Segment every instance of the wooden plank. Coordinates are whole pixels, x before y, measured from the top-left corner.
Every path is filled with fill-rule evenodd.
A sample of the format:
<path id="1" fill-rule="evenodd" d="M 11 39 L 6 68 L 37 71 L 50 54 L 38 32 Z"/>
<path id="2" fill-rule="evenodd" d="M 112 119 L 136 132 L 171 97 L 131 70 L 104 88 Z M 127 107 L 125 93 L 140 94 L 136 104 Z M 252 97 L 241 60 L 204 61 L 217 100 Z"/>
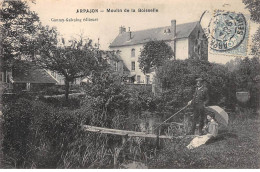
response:
<path id="1" fill-rule="evenodd" d="M 126 136 L 126 135 L 130 137 L 140 137 L 151 138 L 155 138 L 158 136 L 154 134 L 150 134 L 143 132 L 139 132 L 124 130 L 113 129 L 98 127 L 86 125 L 84 125 L 82 126 L 83 130 L 93 132 L 101 133 L 106 134 L 110 134 L 117 135 Z M 167 139 L 171 139 L 175 138 L 171 136 L 162 135 L 160 136 L 158 137 L 160 138 Z"/>
<path id="2" fill-rule="evenodd" d="M 158 125 L 170 125 L 174 124 L 182 126 L 184 125 L 181 123 L 173 122 L 169 122 L 171 123 L 155 123 Z"/>

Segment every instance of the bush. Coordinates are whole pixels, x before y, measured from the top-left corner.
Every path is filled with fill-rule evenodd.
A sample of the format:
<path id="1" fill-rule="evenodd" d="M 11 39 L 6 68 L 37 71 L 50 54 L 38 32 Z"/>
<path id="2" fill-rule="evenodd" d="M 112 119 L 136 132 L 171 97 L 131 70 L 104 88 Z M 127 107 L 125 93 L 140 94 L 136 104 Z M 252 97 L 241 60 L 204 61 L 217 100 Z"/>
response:
<path id="1" fill-rule="evenodd" d="M 61 86 L 55 85 L 56 86 L 49 87 L 47 88 L 43 91 L 45 95 L 58 95 L 65 94 L 65 91 L 63 87 L 65 86 Z"/>
<path id="2" fill-rule="evenodd" d="M 162 97 L 163 101 L 165 104 L 169 103 L 176 108 L 184 107 L 188 101 L 192 99 L 192 96 L 195 90 L 195 80 L 197 77 L 201 77 L 205 79 L 208 90 L 210 100 L 209 101 L 209 105 L 219 105 L 223 104 L 223 100 L 225 105 L 232 105 L 234 102 L 235 87 L 229 87 L 233 84 L 228 82 L 230 78 L 227 68 L 222 65 L 211 63 L 204 61 L 188 59 L 189 60 L 178 60 L 166 62 L 164 66 L 158 69 L 156 79 L 161 82 L 157 83 L 162 85 L 162 90 L 163 88 Z M 231 98 L 233 99 L 222 99 L 225 97 Z M 232 96 L 229 95 L 232 94 Z"/>
<path id="3" fill-rule="evenodd" d="M 37 95 L 37 94 L 26 91 L 20 91 L 22 92 L 12 93 L 3 93 L 2 96 L 2 103 L 4 104 L 8 104 L 14 102 L 15 102 L 19 99 L 22 98 L 28 100 L 32 100 L 36 99 Z"/>
<path id="4" fill-rule="evenodd" d="M 3 126 L 4 130 L 4 140 L 3 145 L 4 149 L 3 151 L 9 155 L 15 158 L 17 166 L 21 166 L 23 162 L 27 159 L 29 155 L 28 152 L 30 152 L 27 143 L 30 142 L 31 137 L 30 132 L 30 126 L 32 122 L 33 117 L 33 113 L 34 112 L 30 111 L 31 106 L 30 101 L 29 101 L 25 99 L 19 99 L 13 106 L 9 107 L 3 111 L 4 118 L 4 122 Z"/>
<path id="5" fill-rule="evenodd" d="M 136 116 L 133 112 L 141 112 L 143 107 L 149 110 L 149 103 L 146 108 L 143 104 L 148 102 L 137 100 L 143 98 L 145 95 L 137 93 L 131 97 L 126 90 L 124 91 L 121 90 L 121 94 L 112 96 L 110 93 L 108 97 L 87 97 L 81 108 L 74 110 L 70 110 L 63 108 L 54 108 L 43 102 L 36 100 L 19 99 L 5 106 L 4 113 L 4 138 L 4 151 L 6 159 L 10 162 L 13 167 L 20 168 L 109 168 L 113 167 L 113 157 L 121 144 L 121 136 L 108 135 L 96 133 L 84 132 L 81 128 L 81 124 L 87 124 L 112 128 L 125 129 L 133 129 L 131 123 L 127 123 L 131 119 L 135 120 Z M 124 161 L 122 152 L 128 152 L 127 159 L 146 160 L 148 155 L 153 154 L 153 146 L 148 142 L 144 140 L 140 142 L 134 141 L 130 142 L 124 147 L 119 156 L 119 163 Z"/>
<path id="6" fill-rule="evenodd" d="M 46 103 L 51 106 L 57 108 L 68 107 L 66 108 L 73 109 L 78 109 L 80 107 L 81 99 L 80 99 L 76 97 L 70 97 L 67 101 L 64 96 L 54 97 L 46 97 L 46 98 L 42 96 L 41 95 L 40 100 L 45 103 Z"/>
<path id="7" fill-rule="evenodd" d="M 63 85 L 53 85 L 55 86 L 48 87 L 46 88 L 42 91 L 44 95 L 61 95 L 65 94 L 65 86 Z M 69 90 L 70 95 L 72 93 L 77 93 L 81 92 L 82 89 L 80 85 L 76 85 L 74 84 L 70 86 L 70 92 Z"/>
<path id="8" fill-rule="evenodd" d="M 13 160 L 12 165 L 17 168 L 30 168 L 34 167 L 39 168 L 56 168 L 62 154 L 67 150 L 69 145 L 78 135 L 81 131 L 80 128 L 80 122 L 74 114 L 73 112 L 68 110 L 58 111 L 39 101 L 31 101 L 24 99 L 18 99 L 17 101 L 5 106 L 3 113 L 4 117 L 4 141 L 3 145 L 5 154 L 8 160 Z"/>

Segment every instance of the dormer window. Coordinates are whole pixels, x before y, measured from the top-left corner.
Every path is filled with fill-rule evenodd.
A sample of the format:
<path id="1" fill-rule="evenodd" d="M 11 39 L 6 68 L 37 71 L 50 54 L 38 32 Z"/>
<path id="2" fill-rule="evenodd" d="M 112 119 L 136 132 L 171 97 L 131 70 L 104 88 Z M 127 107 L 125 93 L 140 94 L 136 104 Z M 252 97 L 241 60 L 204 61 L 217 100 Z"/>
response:
<path id="1" fill-rule="evenodd" d="M 164 33 L 171 33 L 171 32 L 170 28 L 168 28 L 164 30 Z"/>
<path id="2" fill-rule="evenodd" d="M 131 52 L 131 57 L 135 57 L 135 49 L 132 49 Z"/>

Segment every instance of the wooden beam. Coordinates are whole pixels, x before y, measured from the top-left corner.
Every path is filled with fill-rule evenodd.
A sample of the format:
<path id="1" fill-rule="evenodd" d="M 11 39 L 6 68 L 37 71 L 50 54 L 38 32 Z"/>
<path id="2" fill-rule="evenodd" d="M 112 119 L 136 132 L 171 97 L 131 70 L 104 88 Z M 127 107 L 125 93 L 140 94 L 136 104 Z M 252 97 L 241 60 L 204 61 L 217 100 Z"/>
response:
<path id="1" fill-rule="evenodd" d="M 118 135 L 132 137 L 138 137 L 153 138 L 157 138 L 157 135 L 153 134 L 149 134 L 144 132 L 139 132 L 124 130 L 112 129 L 100 127 L 93 126 L 87 125 L 82 125 L 83 130 L 86 131 L 100 133 L 107 134 Z M 160 138 L 167 139 L 172 139 L 175 137 L 170 136 L 162 135 L 158 137 Z"/>
<path id="2" fill-rule="evenodd" d="M 182 125 L 184 124 L 175 122 L 172 122 L 168 123 L 156 123 L 156 125 L 171 125 L 175 124 L 180 126 L 184 126 Z"/>

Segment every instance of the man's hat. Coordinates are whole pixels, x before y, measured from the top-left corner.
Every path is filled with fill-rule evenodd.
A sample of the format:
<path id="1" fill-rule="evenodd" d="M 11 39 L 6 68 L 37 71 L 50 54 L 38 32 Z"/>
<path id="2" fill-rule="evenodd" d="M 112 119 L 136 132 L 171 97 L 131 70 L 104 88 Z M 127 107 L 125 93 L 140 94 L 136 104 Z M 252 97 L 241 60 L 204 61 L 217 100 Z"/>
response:
<path id="1" fill-rule="evenodd" d="M 201 78 L 197 78 L 196 81 L 205 81 Z"/>

